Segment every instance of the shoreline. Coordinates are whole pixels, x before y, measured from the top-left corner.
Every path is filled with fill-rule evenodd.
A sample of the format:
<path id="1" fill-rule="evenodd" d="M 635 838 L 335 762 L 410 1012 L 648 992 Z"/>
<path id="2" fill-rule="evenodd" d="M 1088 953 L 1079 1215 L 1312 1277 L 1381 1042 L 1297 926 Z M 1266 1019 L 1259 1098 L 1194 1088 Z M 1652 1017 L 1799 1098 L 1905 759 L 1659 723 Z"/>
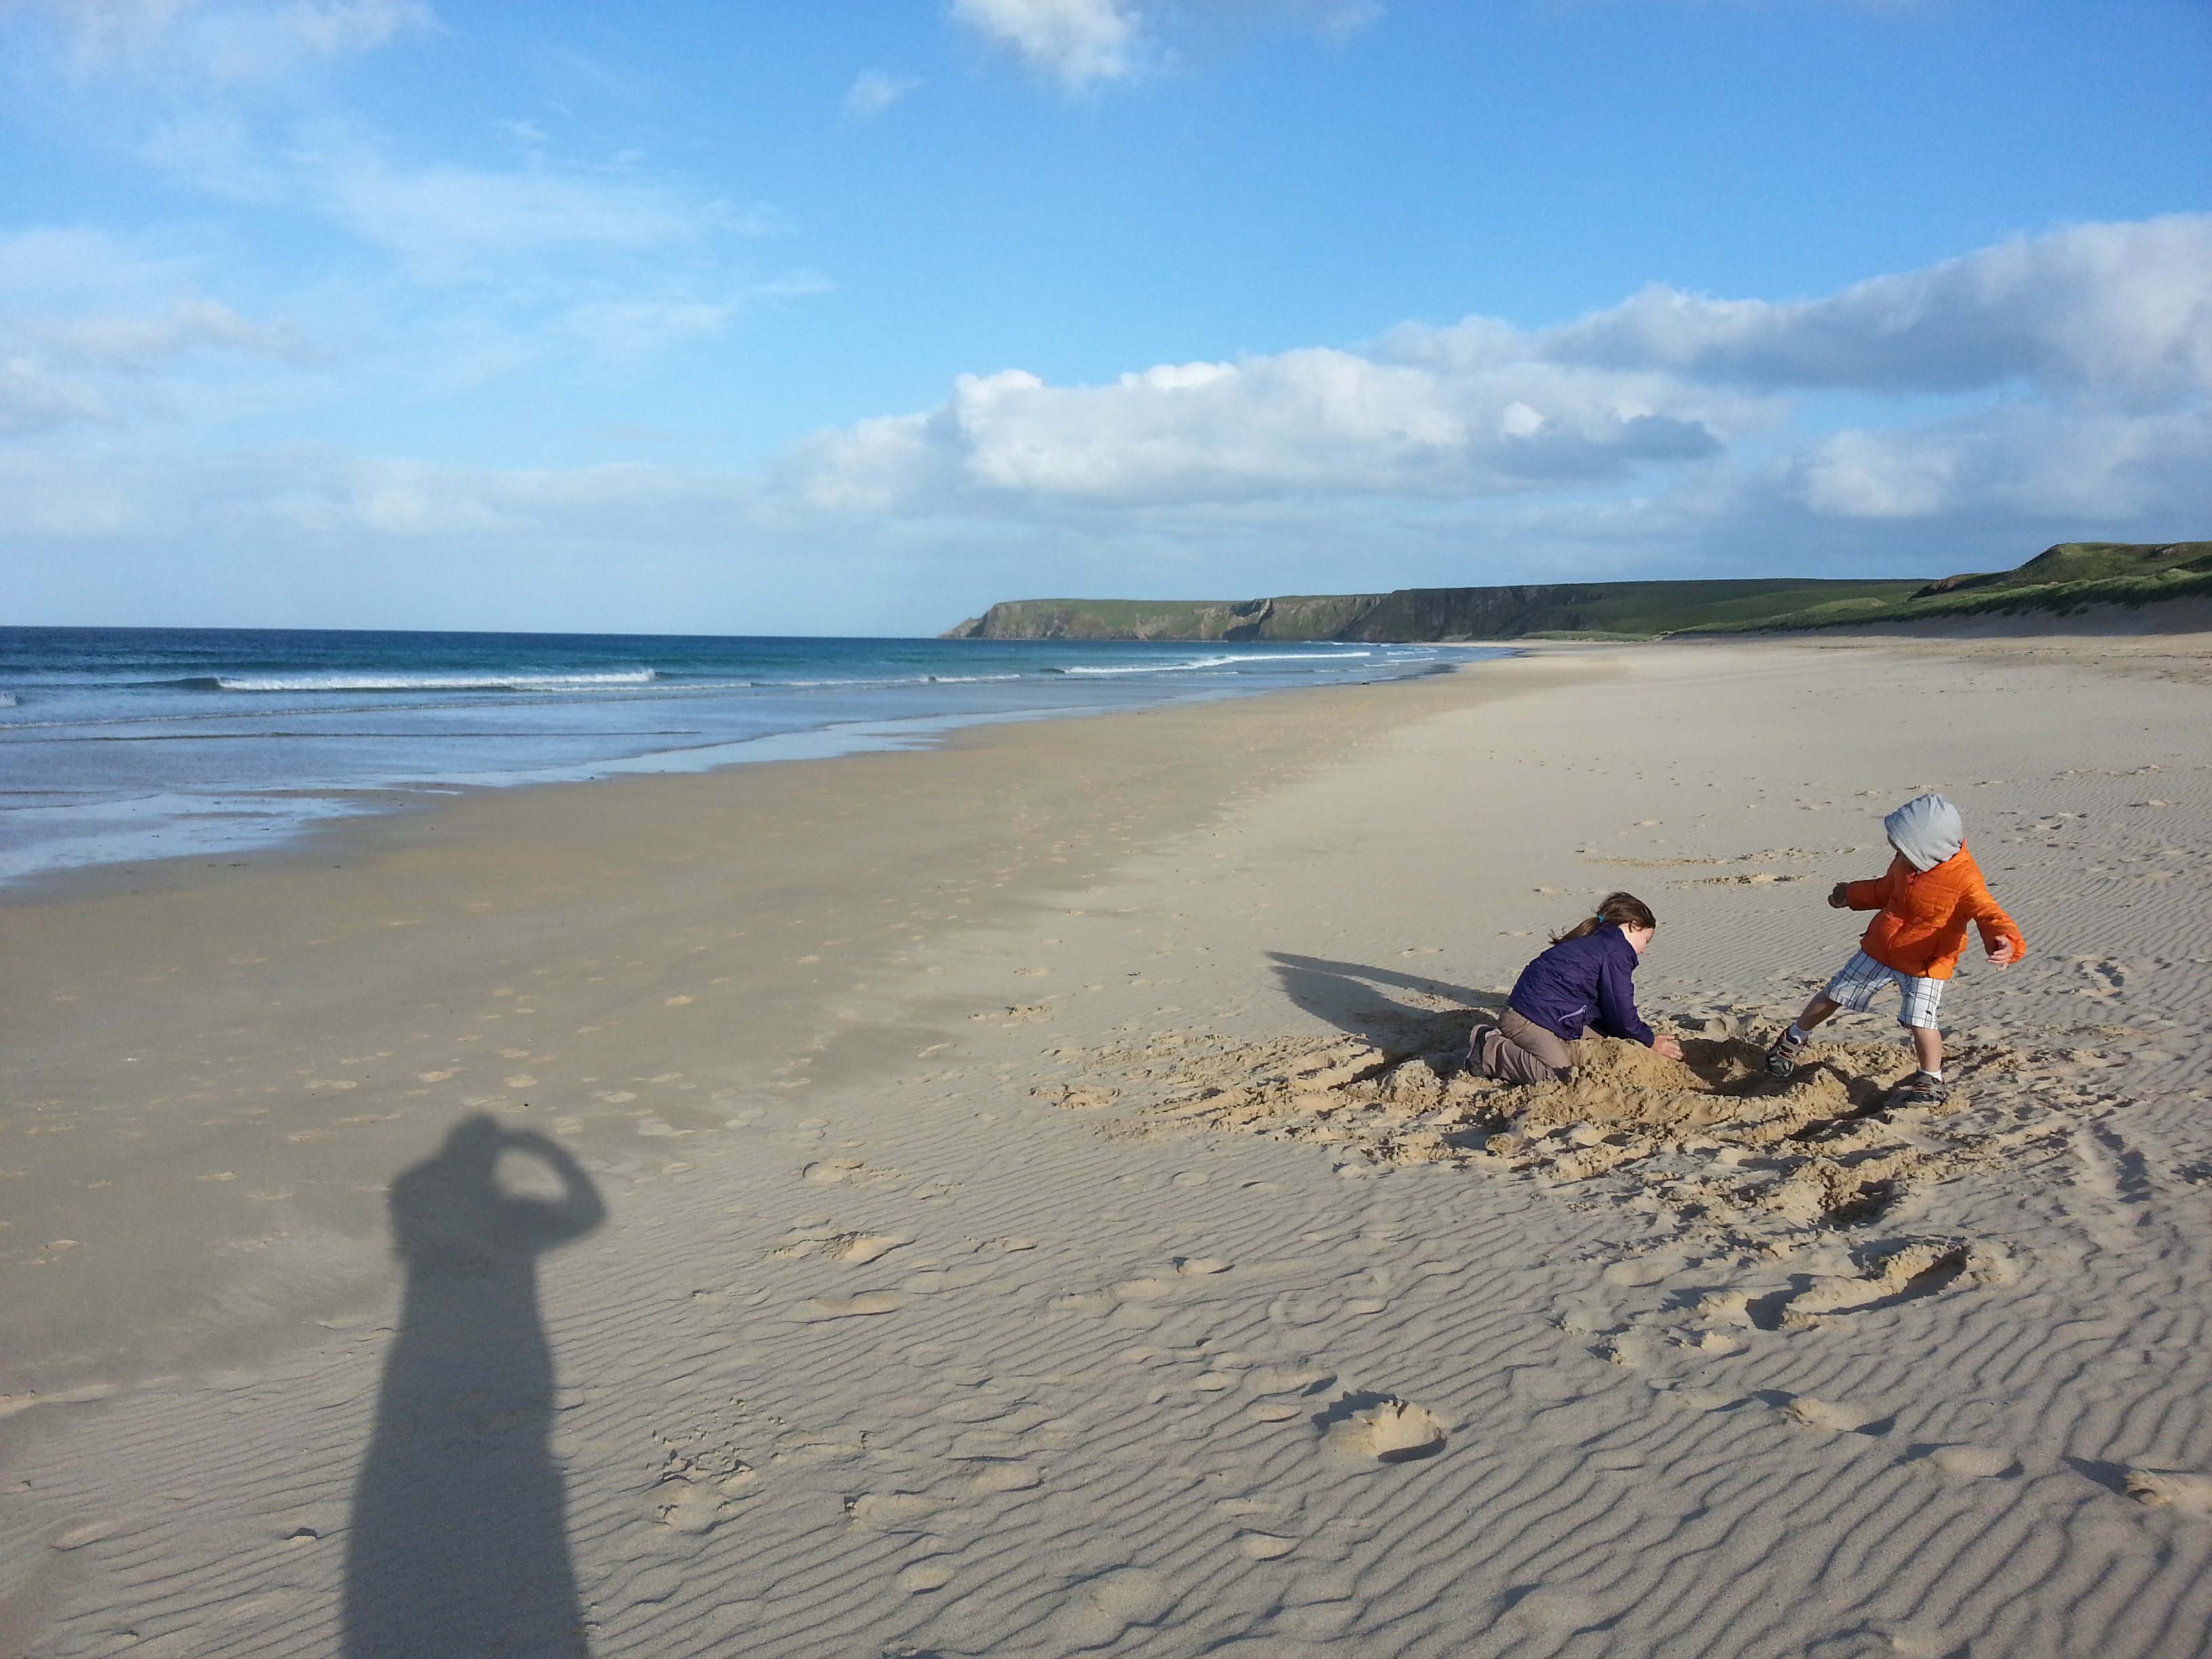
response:
<path id="1" fill-rule="evenodd" d="M 11 886 L 89 866 L 146 865 L 168 857 L 227 861 L 337 818 L 421 804 L 422 797 L 915 748 L 966 726 L 1109 712 L 1310 686 L 1413 677 L 1448 666 L 1433 648 L 1325 647 L 1207 654 L 1187 647 L 947 646 L 933 641 L 887 641 L 871 653 L 852 641 L 635 641 L 630 671 L 604 672 L 606 640 L 576 641 L 566 674 L 500 656 L 510 636 L 483 636 L 465 672 L 438 671 L 457 651 L 441 635 L 394 635 L 380 664 L 359 662 L 316 632 L 280 634 L 266 650 L 294 659 L 290 673 L 163 676 L 240 648 L 226 630 L 154 630 L 134 682 L 89 648 L 32 653 L 0 681 L 27 691 L 35 716 L 0 725 L 0 754 L 12 757 L 17 787 L 0 824 L 0 869 Z M 916 647 L 975 657 L 920 674 Z M 278 690 L 305 707 L 256 706 Z M 726 662 L 696 648 L 718 643 Z"/>
<path id="2" fill-rule="evenodd" d="M 434 781 L 386 787 L 237 792 L 271 797 L 301 793 L 314 799 L 373 799 L 375 805 L 300 821 L 273 840 L 248 847 L 53 866 L 24 872 L 0 885 L 0 911 L 112 895 L 176 891 L 234 878 L 195 873 L 292 863 L 314 867 L 328 852 L 344 857 L 347 832 L 389 819 L 434 815 L 456 801 L 625 784 L 658 778 L 726 776 L 756 767 L 781 769 L 827 764 L 870 755 L 944 752 L 968 732 L 1004 726 L 1115 718 L 1169 708 L 1199 707 L 1304 692 L 1381 688 L 1462 673 L 1475 665 L 1469 662 L 1379 680 L 1322 686 L 1289 685 L 1249 692 L 1195 694 L 1135 708 L 1079 707 L 848 722 L 710 747 L 788 750 L 692 766 L 653 764 L 689 752 L 677 750 L 578 769 L 578 774 L 493 784 Z M 883 740 L 837 747 L 832 736 L 851 726 Z M 1486 661 L 1526 653 L 1480 644 Z M 827 738 L 832 745 L 811 753 Z"/>
<path id="3" fill-rule="evenodd" d="M 20 1243 L 75 1206 L 74 1244 L 4 1281 L 46 1363 L 0 1434 L 24 1483 L 0 1507 L 0 1632 L 43 1657 L 104 1652 L 125 1627 L 162 1654 L 324 1655 L 340 1639 L 343 1559 L 386 1528 L 482 1503 L 501 1445 L 538 1448 L 566 1516 L 482 1514 L 453 1570 L 499 1574 L 478 1542 L 522 1534 L 567 1553 L 599 1659 L 744 1647 L 830 1659 L 862 1651 L 1066 1654 L 1140 1628 L 1162 1656 L 1580 1650 L 1687 1659 L 1856 1641 L 2070 1659 L 2085 1617 L 2114 1659 L 2167 1659 L 2212 1581 L 2212 1528 L 2128 1494 L 2129 1470 L 2212 1470 L 2212 1197 L 2203 949 L 2188 931 L 2212 894 L 2202 685 L 2050 660 L 1795 641 L 1532 650 L 1453 676 L 975 732 L 938 751 L 467 799 L 430 820 L 354 820 L 346 863 L 12 914 L 10 1007 L 40 1051 L 12 1060 L 9 1152 Z M 1866 872 L 1891 799 L 1933 784 L 1949 791 L 2031 956 L 2002 981 L 1970 960 L 1947 1006 L 1988 1146 L 1860 1226 L 1788 1227 L 1752 1249 L 1632 1168 L 1589 1180 L 1395 1150 L 1404 1132 L 1278 1134 L 1189 1116 L 1193 1081 L 1468 1018 L 1599 890 L 1626 884 L 1661 914 L 1638 999 L 1662 1030 L 1759 1031 L 1845 955 L 1856 927 L 1817 903 L 1829 879 Z M 398 1171 L 453 1170 L 449 1130 L 482 1115 L 562 1148 L 605 1213 L 534 1269 L 532 1303 L 468 1307 L 528 1325 L 552 1357 L 543 1385 L 473 1352 L 467 1322 L 405 1342 L 383 1209 Z M 1954 1280 L 1794 1327 L 1757 1310 L 1936 1239 L 1966 1242 Z M 363 1506 L 364 1451 L 404 1401 L 456 1474 L 424 1473 L 396 1512 Z M 1446 1437 L 1421 1461 L 1382 1462 L 1327 1431 L 1381 1398 L 1417 1405 Z M 1692 1152 L 1719 1193 L 1765 1175 L 1737 1152 Z M 1836 1022 L 1847 1043 L 1894 1044 L 1881 1009 Z M 521 1153 L 508 1192 L 547 1194 L 545 1155 Z M 1345 1097 L 1329 1111 L 1393 1123 L 1409 1115 Z"/>

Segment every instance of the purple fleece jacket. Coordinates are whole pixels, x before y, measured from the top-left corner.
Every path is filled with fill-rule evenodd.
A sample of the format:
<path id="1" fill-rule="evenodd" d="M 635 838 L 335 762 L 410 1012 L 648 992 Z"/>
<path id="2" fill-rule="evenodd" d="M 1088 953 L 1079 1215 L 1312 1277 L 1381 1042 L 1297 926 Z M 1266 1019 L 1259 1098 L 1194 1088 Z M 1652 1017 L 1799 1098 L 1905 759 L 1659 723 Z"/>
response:
<path id="1" fill-rule="evenodd" d="M 1617 925 L 1605 925 L 1590 934 L 1552 945 L 1522 970 L 1509 1000 L 1510 1008 L 1569 1042 L 1581 1038 L 1586 1025 L 1594 1024 L 1600 1033 L 1650 1045 L 1654 1035 L 1636 1012 L 1631 978 L 1640 959 Z"/>

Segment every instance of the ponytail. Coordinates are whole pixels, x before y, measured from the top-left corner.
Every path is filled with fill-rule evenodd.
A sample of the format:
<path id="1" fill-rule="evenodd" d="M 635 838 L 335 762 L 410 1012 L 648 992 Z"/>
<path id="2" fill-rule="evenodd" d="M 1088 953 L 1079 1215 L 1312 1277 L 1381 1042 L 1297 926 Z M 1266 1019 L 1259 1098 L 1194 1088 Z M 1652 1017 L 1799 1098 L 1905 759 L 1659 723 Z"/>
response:
<path id="1" fill-rule="evenodd" d="M 1587 936 L 1608 925 L 1656 930 L 1656 916 L 1644 902 L 1627 892 L 1616 892 L 1607 895 L 1598 906 L 1595 915 L 1586 917 L 1570 929 L 1552 936 L 1552 943 L 1558 944 Z"/>

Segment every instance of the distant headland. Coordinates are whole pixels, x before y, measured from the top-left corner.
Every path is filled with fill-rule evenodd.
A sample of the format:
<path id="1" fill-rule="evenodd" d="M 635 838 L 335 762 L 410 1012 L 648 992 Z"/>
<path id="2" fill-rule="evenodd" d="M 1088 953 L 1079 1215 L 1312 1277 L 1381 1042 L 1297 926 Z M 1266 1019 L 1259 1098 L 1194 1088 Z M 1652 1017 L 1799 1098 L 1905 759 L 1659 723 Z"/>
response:
<path id="1" fill-rule="evenodd" d="M 2159 544 L 2064 543 L 2051 547 L 2012 571 L 1963 574 L 1938 580 L 1856 580 L 1792 578 L 1636 581 L 1405 589 L 1380 593 L 1287 596 L 1244 600 L 1025 599 L 1002 602 L 944 634 L 945 638 L 1017 640 L 1452 641 L 1515 638 L 1644 639 L 1680 633 L 1718 633 L 1865 625 L 2006 611 L 2069 611 L 2092 604 L 2130 605 L 2212 594 L 2212 540 Z"/>

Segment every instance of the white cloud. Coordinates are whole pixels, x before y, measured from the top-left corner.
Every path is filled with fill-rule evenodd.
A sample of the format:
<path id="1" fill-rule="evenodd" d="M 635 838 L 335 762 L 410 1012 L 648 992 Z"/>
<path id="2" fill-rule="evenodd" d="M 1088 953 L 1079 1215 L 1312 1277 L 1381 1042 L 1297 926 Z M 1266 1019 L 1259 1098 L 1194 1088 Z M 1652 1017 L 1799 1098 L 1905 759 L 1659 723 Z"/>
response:
<path id="1" fill-rule="evenodd" d="M 58 374 L 29 356 L 0 359 L 0 436 L 21 436 L 80 422 L 112 419 L 107 405 L 90 383 L 82 378 Z"/>
<path id="2" fill-rule="evenodd" d="M 393 252 L 419 275 L 444 278 L 480 274 L 497 259 L 550 251 L 590 249 L 633 252 L 681 246 L 722 228 L 763 229 L 760 222 L 742 220 L 726 204 L 693 201 L 665 186 L 644 181 L 552 171 L 497 172 L 449 166 L 396 169 L 374 154 L 356 151 L 319 168 L 316 185 L 334 216 L 362 236 Z"/>
<path id="3" fill-rule="evenodd" d="M 1056 80 L 1071 91 L 1082 89 L 1100 82 L 1127 78 L 1136 71 L 1144 31 L 1137 8 L 1125 0 L 953 0 L 951 15 L 1039 73 Z"/>
<path id="4" fill-rule="evenodd" d="M 216 196 L 324 218 L 398 257 L 411 274 L 441 282 L 490 275 L 495 267 L 534 254 L 636 253 L 702 243 L 718 234 L 772 234 L 781 228 L 772 214 L 712 198 L 677 180 L 650 178 L 632 156 L 597 163 L 544 158 L 543 131 L 528 121 L 507 121 L 505 131 L 532 150 L 530 164 L 511 168 L 395 161 L 403 148 L 344 112 L 314 71 L 328 62 L 384 48 L 406 34 L 439 27 L 430 8 L 416 0 L 28 0 L 17 15 L 58 17 L 74 42 L 73 76 L 102 85 L 76 88 L 79 118 L 100 143 L 125 146 L 164 171 Z M 54 42 L 27 33 L 16 40 L 27 62 Z"/>
<path id="5" fill-rule="evenodd" d="M 117 423 L 133 415 L 168 412 L 169 398 L 152 378 L 188 357 L 298 363 L 306 355 L 298 332 L 287 324 L 255 323 L 225 304 L 193 292 L 190 269 L 174 259 L 147 258 L 118 240 L 94 233 L 47 228 L 0 238 L 0 433 L 18 437 L 85 422 Z"/>
<path id="6" fill-rule="evenodd" d="M 948 403 L 924 414 L 872 421 L 811 441 L 793 458 L 792 477 L 821 504 L 865 511 L 929 511 L 990 498 L 1140 505 L 1343 495 L 1452 498 L 1620 479 L 1647 462 L 1681 460 L 1716 453 L 1725 432 L 1753 428 L 1768 418 L 1755 401 L 1647 375 L 1568 369 L 1528 361 L 1460 374 L 1385 362 L 1340 350 L 1310 349 L 1229 363 L 1157 367 L 1102 387 L 1054 388 L 1021 371 L 960 378 Z"/>
<path id="7" fill-rule="evenodd" d="M 1333 498 L 1443 501 L 1614 489 L 1719 464 L 1771 473 L 1796 507 L 1841 520 L 1923 520 L 1984 507 L 2027 515 L 2124 515 L 2212 495 L 2212 452 L 2204 443 L 2206 394 L 2212 390 L 2212 216 L 2179 216 L 2140 223 L 2069 227 L 1808 301 L 1715 301 L 1655 289 L 1562 327 L 1527 331 L 1480 316 L 1447 328 L 1401 327 L 1367 353 L 1313 348 L 1237 362 L 1158 367 L 1097 386 L 1052 386 L 1022 371 L 963 376 L 935 410 L 862 422 L 797 446 L 781 476 L 823 509 L 854 514 L 1013 515 Z M 1892 417 L 1875 428 L 1791 435 L 1791 398 L 1841 388 L 1885 396 Z M 1961 412 L 1928 402 L 1975 392 L 1996 398 Z"/>
<path id="8" fill-rule="evenodd" d="M 127 72 L 159 81 L 239 86 L 279 81 L 313 64 L 378 50 L 404 33 L 435 27 L 433 11 L 417 0 L 38 0 L 38 8 L 57 17 L 69 32 L 79 72 Z"/>
<path id="9" fill-rule="evenodd" d="M 601 538 L 716 535 L 755 489 L 733 477 L 636 464 L 603 465 L 566 469 L 502 469 L 449 465 L 404 457 L 357 456 L 325 445 L 294 445 L 199 458 L 153 450 L 124 453 L 82 447 L 0 452 L 0 531 L 70 537 L 201 535 L 289 537 L 295 548 L 320 538 L 496 538 L 587 535 Z"/>
<path id="10" fill-rule="evenodd" d="M 1333 0 L 1324 1 L 1316 9 L 1315 24 L 1324 36 L 1339 40 L 1346 40 L 1376 22 L 1384 14 L 1384 6 L 1364 0 L 1345 0 L 1340 4 Z"/>
<path id="11" fill-rule="evenodd" d="M 2015 240 L 1920 270 L 1865 281 L 1827 299 L 1794 301 L 1717 301 L 1655 285 L 1622 305 L 1540 336 L 1541 353 L 1554 362 L 1663 369 L 1759 386 L 1853 388 L 1883 392 L 1975 391 L 2021 378 L 2058 388 L 2093 388 L 2118 396 L 2161 398 L 2212 391 L 2212 214 L 2180 214 L 2139 222 L 2086 224 Z"/>
<path id="12" fill-rule="evenodd" d="M 881 70 L 871 69 L 860 73 L 848 90 L 842 104 L 846 115 L 861 120 L 877 115 L 913 92 L 921 84 L 918 79 L 896 76 Z"/>
<path id="13" fill-rule="evenodd" d="M 2014 518 L 2121 521 L 2172 514 L 2200 522 L 2212 507 L 2212 410 L 2203 406 L 2156 411 L 2064 408 L 2011 402 L 1893 431 L 1844 430 L 1814 441 L 1794 466 L 1794 495 L 1818 514 L 1849 519 L 1936 520 L 1986 512 Z"/>
<path id="14" fill-rule="evenodd" d="M 696 299 L 597 301 L 572 307 L 555 325 L 555 331 L 585 341 L 601 359 L 619 362 L 635 362 L 684 343 L 720 337 L 746 310 L 765 300 L 807 296 L 830 291 L 833 285 L 814 273 L 801 271 L 754 286 L 733 296 L 712 301 Z"/>
<path id="15" fill-rule="evenodd" d="M 179 298 L 154 316 L 77 315 L 40 323 L 33 319 L 14 320 L 11 325 L 42 342 L 49 351 L 67 360 L 126 371 L 149 372 L 194 349 L 207 348 L 285 358 L 297 357 L 302 350 L 297 331 L 289 325 L 254 324 L 220 302 L 202 298 Z"/>
<path id="16" fill-rule="evenodd" d="M 1817 512 L 1859 518 L 1887 519 L 1922 517 L 1941 509 L 1952 500 L 1961 459 L 1955 448 L 1932 447 L 1918 441 L 1919 434 L 1880 434 L 1852 429 L 1838 433 L 1816 446 L 1805 465 L 1802 499 Z"/>
<path id="17" fill-rule="evenodd" d="M 1133 79 L 1140 72 L 1174 62 L 1174 54 L 1158 39 L 1179 24 L 1191 24 L 1193 8 L 1172 0 L 951 0 L 951 16 L 1036 73 L 1076 93 L 1103 83 Z M 1216 22 L 1287 24 L 1340 44 L 1378 21 L 1385 8 L 1371 0 L 1212 0 L 1197 9 L 1212 12 Z"/>

